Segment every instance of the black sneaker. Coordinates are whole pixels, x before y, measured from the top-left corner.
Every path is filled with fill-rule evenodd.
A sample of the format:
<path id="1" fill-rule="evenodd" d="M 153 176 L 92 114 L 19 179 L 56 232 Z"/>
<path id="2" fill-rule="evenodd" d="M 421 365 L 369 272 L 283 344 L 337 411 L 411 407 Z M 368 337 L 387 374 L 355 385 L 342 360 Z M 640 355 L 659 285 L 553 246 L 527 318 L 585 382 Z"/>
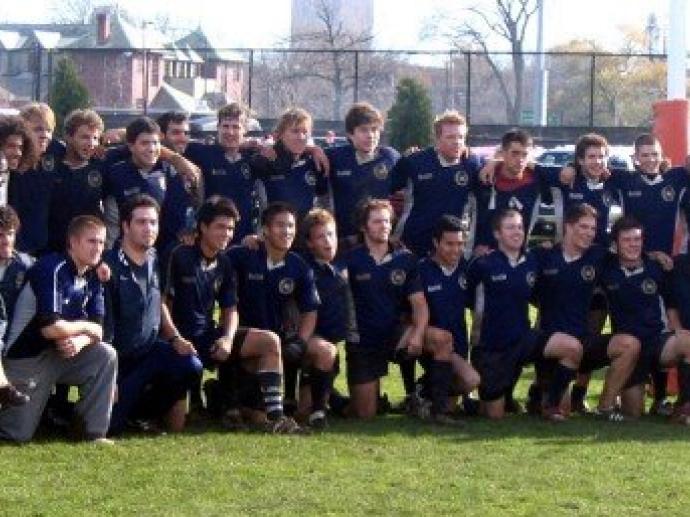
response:
<path id="1" fill-rule="evenodd" d="M 308 419 L 308 424 L 311 429 L 321 431 L 328 427 L 327 419 L 325 411 L 321 410 L 317 410 L 310 415 Z"/>
<path id="2" fill-rule="evenodd" d="M 611 408 L 605 409 L 597 408 L 593 413 L 596 419 L 616 423 L 622 423 L 626 421 L 626 417 L 616 408 Z"/>
<path id="3" fill-rule="evenodd" d="M 466 416 L 478 416 L 480 412 L 480 402 L 476 399 L 469 396 L 464 396 L 462 400 L 462 407 L 463 411 Z"/>
<path id="4" fill-rule="evenodd" d="M 221 424 L 223 428 L 229 431 L 239 431 L 244 430 L 247 428 L 242 417 L 241 411 L 237 408 L 233 408 L 227 410 L 224 414 L 221 420 Z"/>
<path id="5" fill-rule="evenodd" d="M 673 415 L 675 410 L 673 404 L 669 401 L 664 399 L 659 401 L 655 400 L 650 407 L 649 414 L 654 416 L 669 417 Z"/>
<path id="6" fill-rule="evenodd" d="M 0 406 L 20 406 L 25 404 L 30 401 L 30 397 L 16 389 L 13 385 L 9 384 L 0 388 Z"/>
<path id="7" fill-rule="evenodd" d="M 389 400 L 388 395 L 385 393 L 378 397 L 377 406 L 377 415 L 384 415 L 388 413 L 399 413 L 401 414 L 405 411 L 403 410 L 398 411 L 399 406 L 393 407 Z"/>

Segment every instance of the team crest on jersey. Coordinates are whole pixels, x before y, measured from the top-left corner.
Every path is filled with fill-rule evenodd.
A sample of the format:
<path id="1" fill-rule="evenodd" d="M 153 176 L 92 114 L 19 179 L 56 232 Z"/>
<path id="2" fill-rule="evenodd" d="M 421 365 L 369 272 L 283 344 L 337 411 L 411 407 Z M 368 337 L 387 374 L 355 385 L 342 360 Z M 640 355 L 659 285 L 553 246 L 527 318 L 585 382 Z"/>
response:
<path id="1" fill-rule="evenodd" d="M 536 279 L 536 273 L 532 271 L 531 271 L 526 274 L 526 281 L 529 287 L 533 287 L 535 285 Z"/>
<path id="2" fill-rule="evenodd" d="M 381 180 L 385 180 L 388 176 L 389 172 L 387 167 L 385 163 L 380 163 L 373 167 L 373 173 L 376 179 Z"/>
<path id="3" fill-rule="evenodd" d="M 668 185 L 661 190 L 661 195 L 663 200 L 667 202 L 671 202 L 674 201 L 675 197 L 675 190 L 672 185 Z"/>
<path id="4" fill-rule="evenodd" d="M 468 173 L 463 170 L 460 171 L 457 171 L 454 176 L 454 178 L 456 185 L 463 187 L 468 185 L 469 181 Z"/>
<path id="5" fill-rule="evenodd" d="M 291 278 L 284 278 L 280 280 L 278 287 L 279 291 L 283 295 L 288 295 L 294 292 L 295 285 L 295 281 Z"/>
<path id="6" fill-rule="evenodd" d="M 390 277 L 391 283 L 396 286 L 402 286 L 406 279 L 406 272 L 401 269 L 395 269 L 391 272 Z"/>
<path id="7" fill-rule="evenodd" d="M 520 201 L 519 199 L 512 195 L 508 203 L 508 207 L 520 211 L 523 209 L 523 205 Z"/>
<path id="8" fill-rule="evenodd" d="M 248 163 L 242 163 L 240 167 L 240 171 L 244 179 L 249 180 L 251 179 L 251 171 Z"/>
<path id="9" fill-rule="evenodd" d="M 313 172 L 308 170 L 305 174 L 304 179 L 305 183 L 306 183 L 310 186 L 315 186 L 316 184 L 316 178 Z"/>
<path id="10" fill-rule="evenodd" d="M 643 293 L 648 295 L 652 295 L 656 294 L 657 290 L 657 286 L 656 282 L 652 279 L 651 278 L 647 278 L 645 279 L 644 279 L 641 286 L 642 288 Z"/>
<path id="11" fill-rule="evenodd" d="M 44 156 L 43 156 L 41 160 L 41 166 L 44 171 L 50 172 L 54 171 L 55 165 L 55 159 L 53 155 L 52 154 L 48 154 Z"/>
<path id="12" fill-rule="evenodd" d="M 87 173 L 87 181 L 89 186 L 93 188 L 97 188 L 101 187 L 102 183 L 102 176 L 100 171 L 96 170 L 92 170 Z"/>
<path id="13" fill-rule="evenodd" d="M 594 267 L 590 265 L 586 265 L 582 267 L 581 272 L 581 276 L 584 281 L 588 282 L 592 282 L 594 279 L 596 274 L 595 271 Z"/>
<path id="14" fill-rule="evenodd" d="M 467 279 L 464 274 L 460 274 L 458 278 L 458 283 L 461 288 L 461 289 L 466 290 L 467 288 Z"/>

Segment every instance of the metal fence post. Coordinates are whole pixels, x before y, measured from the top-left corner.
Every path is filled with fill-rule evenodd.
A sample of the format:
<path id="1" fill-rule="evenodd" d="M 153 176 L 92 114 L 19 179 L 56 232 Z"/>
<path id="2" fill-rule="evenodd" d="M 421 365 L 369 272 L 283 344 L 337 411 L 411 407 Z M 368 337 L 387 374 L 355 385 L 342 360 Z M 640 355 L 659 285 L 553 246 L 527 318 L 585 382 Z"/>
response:
<path id="1" fill-rule="evenodd" d="M 252 86 L 254 66 L 254 50 L 250 48 L 249 55 L 248 81 L 248 90 L 247 95 L 248 107 L 252 109 Z"/>
<path id="2" fill-rule="evenodd" d="M 354 82 L 353 87 L 354 91 L 353 94 L 354 102 L 358 102 L 359 96 L 359 51 L 355 50 L 354 55 Z"/>
<path id="3" fill-rule="evenodd" d="M 471 52 L 465 52 L 467 63 L 466 91 L 465 110 L 465 116 L 468 123 L 470 123 L 471 113 Z"/>
<path id="4" fill-rule="evenodd" d="M 590 81 L 590 102 L 589 121 L 589 125 L 592 129 L 594 126 L 594 109 L 595 87 L 596 63 L 596 54 L 592 53 L 591 56 Z"/>

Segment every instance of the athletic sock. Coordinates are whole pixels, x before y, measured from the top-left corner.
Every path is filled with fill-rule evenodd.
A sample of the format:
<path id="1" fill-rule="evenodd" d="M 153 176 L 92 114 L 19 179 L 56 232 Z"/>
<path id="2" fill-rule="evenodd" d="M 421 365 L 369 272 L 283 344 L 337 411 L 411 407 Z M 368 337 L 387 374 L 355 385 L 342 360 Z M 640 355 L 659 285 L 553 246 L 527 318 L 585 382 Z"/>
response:
<path id="1" fill-rule="evenodd" d="M 283 408 L 281 390 L 282 375 L 276 371 L 258 371 L 257 375 L 262 394 L 267 417 L 270 420 L 276 420 L 283 416 Z"/>
<path id="2" fill-rule="evenodd" d="M 587 387 L 575 384 L 572 388 L 571 393 L 571 401 L 579 402 L 583 402 L 586 396 L 587 392 Z"/>
<path id="3" fill-rule="evenodd" d="M 652 372 L 652 378 L 654 389 L 654 400 L 658 402 L 662 401 L 666 398 L 667 394 L 667 372 L 662 370 L 656 370 Z"/>
<path id="4" fill-rule="evenodd" d="M 548 407 L 558 407 L 564 394 L 570 383 L 576 376 L 576 370 L 568 367 L 558 362 L 554 369 L 552 378 L 549 384 L 547 399 L 547 403 Z"/>
<path id="5" fill-rule="evenodd" d="M 312 367 L 309 372 L 309 377 L 312 405 L 312 412 L 325 410 L 326 400 L 331 382 L 331 372 Z"/>
<path id="6" fill-rule="evenodd" d="M 447 412 L 449 389 L 453 374 L 452 365 L 449 361 L 432 360 L 430 365 L 429 374 L 431 405 L 431 410 L 434 415 L 442 414 Z"/>
<path id="7" fill-rule="evenodd" d="M 690 364 L 684 360 L 678 363 L 677 370 L 678 374 L 679 394 L 679 405 L 685 403 L 690 402 Z"/>
<path id="8" fill-rule="evenodd" d="M 298 369 L 288 365 L 284 365 L 284 380 L 285 386 L 284 395 L 284 399 L 294 401 L 297 399 L 296 393 L 298 374 Z"/>
<path id="9" fill-rule="evenodd" d="M 415 373 L 416 359 L 406 359 L 401 361 L 399 365 L 405 391 L 406 395 L 414 394 L 416 390 Z"/>

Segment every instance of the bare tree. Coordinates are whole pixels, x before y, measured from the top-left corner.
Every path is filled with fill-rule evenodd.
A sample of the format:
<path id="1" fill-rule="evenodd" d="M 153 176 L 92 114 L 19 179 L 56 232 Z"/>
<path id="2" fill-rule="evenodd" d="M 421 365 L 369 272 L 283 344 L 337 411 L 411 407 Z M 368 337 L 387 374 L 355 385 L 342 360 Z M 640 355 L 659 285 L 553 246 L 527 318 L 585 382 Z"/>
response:
<path id="1" fill-rule="evenodd" d="M 312 4 L 315 11 L 315 16 L 319 23 L 319 28 L 313 31 L 294 36 L 290 41 L 292 48 L 301 48 L 322 49 L 329 52 L 297 54 L 297 61 L 302 60 L 304 64 L 294 63 L 286 79 L 296 79 L 308 77 L 320 79 L 329 84 L 332 88 L 333 93 L 331 109 L 333 120 L 339 120 L 346 93 L 354 88 L 355 77 L 354 68 L 354 54 L 346 51 L 358 50 L 367 47 L 374 37 L 368 32 L 353 33 L 345 28 L 343 22 L 334 6 L 334 2 L 327 0 L 313 0 Z"/>
<path id="2" fill-rule="evenodd" d="M 465 50 L 481 50 L 506 101 L 506 115 L 509 123 L 518 123 L 522 109 L 525 69 L 525 60 L 523 55 L 525 36 L 531 19 L 538 7 L 536 0 L 494 0 L 492 8 L 477 5 L 463 9 L 466 15 L 462 20 L 451 23 L 450 30 L 445 34 L 457 48 Z M 514 79 L 512 87 L 502 68 L 490 51 L 488 42 L 492 36 L 498 37 L 506 42 L 511 53 L 511 60 Z M 438 16 L 430 24 L 426 31 L 439 27 L 442 23 Z"/>
<path id="3" fill-rule="evenodd" d="M 97 5 L 95 0 L 54 0 L 50 8 L 53 22 L 66 24 L 75 23 L 83 23 L 87 22 L 93 10 Z"/>

